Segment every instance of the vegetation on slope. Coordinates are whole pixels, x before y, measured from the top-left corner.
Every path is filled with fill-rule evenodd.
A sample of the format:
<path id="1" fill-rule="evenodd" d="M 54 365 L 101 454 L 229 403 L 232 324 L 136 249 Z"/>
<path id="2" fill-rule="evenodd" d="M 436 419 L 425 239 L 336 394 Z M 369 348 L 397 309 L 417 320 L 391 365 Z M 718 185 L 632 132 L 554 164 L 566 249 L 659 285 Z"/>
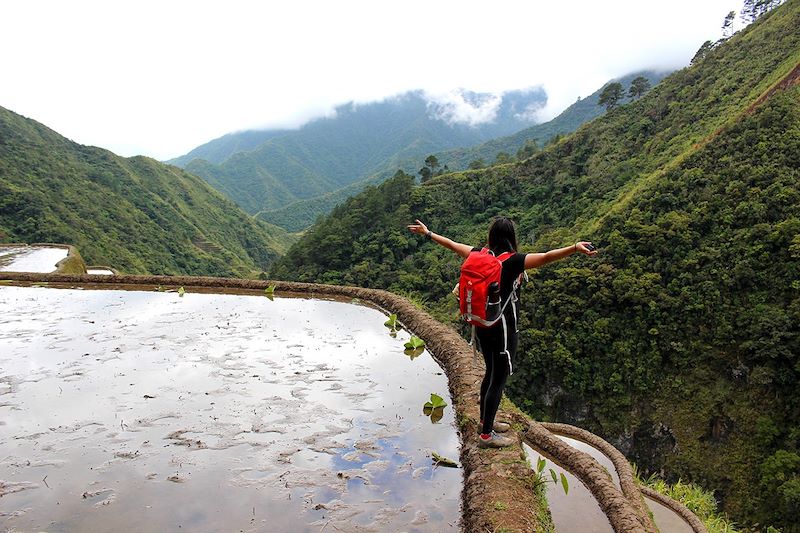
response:
<path id="1" fill-rule="evenodd" d="M 640 100 L 613 110 L 525 162 L 439 176 L 419 187 L 404 173 L 346 202 L 313 228 L 274 266 L 273 275 L 290 279 L 381 287 L 418 296 L 443 318 L 455 321 L 455 305 L 449 293 L 458 277 L 459 261 L 452 254 L 408 234 L 404 225 L 418 216 L 434 229 L 463 242 L 482 244 L 488 222 L 498 213 L 516 219 L 525 251 L 541 250 L 586 238 L 595 241 L 603 251 L 598 259 L 574 258 L 538 271 L 523 299 L 519 358 L 508 390 L 514 401 L 536 416 L 581 424 L 611 440 L 647 471 L 665 471 L 670 479 L 689 479 L 718 494 L 724 510 L 741 523 L 781 526 L 785 532 L 798 531 L 800 498 L 800 330 L 800 87 L 779 91 L 750 111 L 757 99 L 800 63 L 800 1 L 792 0 L 714 49 L 693 66 L 673 74 Z"/>
<path id="2" fill-rule="evenodd" d="M 469 168 L 470 164 L 476 161 L 482 161 L 488 164 L 496 161 L 499 154 L 507 154 L 512 157 L 525 148 L 527 144 L 534 142 L 537 147 L 541 148 L 557 137 L 575 131 L 582 125 L 605 113 L 606 109 L 599 102 L 602 87 L 586 98 L 580 99 L 550 121 L 530 127 L 508 136 L 492 140 L 477 146 L 456 149 L 437 154 L 439 161 L 451 170 L 463 170 Z M 627 92 L 634 79 L 642 77 L 648 81 L 651 87 L 656 85 L 669 73 L 665 72 L 643 71 L 630 74 L 612 82 L 620 83 Z M 630 102 L 633 97 L 623 98 L 622 103 Z"/>
<path id="3" fill-rule="evenodd" d="M 36 122 L 0 107 L 0 240 L 7 242 L 59 242 L 76 245 L 88 264 L 106 264 L 128 273 L 230 275 L 249 276 L 266 268 L 289 244 L 285 231 L 254 220 L 198 178 L 179 169 L 144 157 L 122 158 L 100 148 L 78 145 Z"/>
<path id="4" fill-rule="evenodd" d="M 252 214 L 265 210 L 280 209 L 290 203 L 323 195 L 372 176 L 388 177 L 405 161 L 415 162 L 430 153 L 458 146 L 470 145 L 519 130 L 532 123 L 532 119 L 521 119 L 526 106 L 543 103 L 545 96 L 540 90 L 507 93 L 499 108 L 497 121 L 474 126 L 448 122 L 447 109 L 427 101 L 422 94 L 415 92 L 381 102 L 359 105 L 351 104 L 338 107 L 334 116 L 313 121 L 297 130 L 272 132 L 244 132 L 225 136 L 193 151 L 197 155 L 212 158 L 187 161 L 188 155 L 172 161 L 184 164 L 187 170 L 205 179 L 214 187 L 224 193 L 246 211 Z M 464 95 L 480 101 L 483 95 Z"/>
<path id="5" fill-rule="evenodd" d="M 606 109 L 598 103 L 601 88 L 595 93 L 573 104 L 553 120 L 520 131 L 512 135 L 501 137 L 473 147 L 453 149 L 439 154 L 440 168 L 438 173 L 444 173 L 445 165 L 451 170 L 464 169 L 478 161 L 481 167 L 485 167 L 487 162 L 497 161 L 505 156 L 506 162 L 530 157 L 544 145 L 560 135 L 574 131 L 582 124 L 604 113 Z M 382 170 L 369 177 L 322 195 L 295 201 L 282 207 L 258 211 L 256 217 L 294 232 L 305 230 L 321 216 L 328 214 L 336 205 L 360 192 L 368 185 L 379 184 L 389 176 L 388 168 L 398 168 L 413 175 L 421 164 L 419 154 L 415 152 L 414 157 L 395 157 L 384 163 Z M 641 76 L 654 86 L 667 74 L 647 71 L 624 76 L 618 81 L 628 87 L 633 79 Z M 226 184 L 219 181 L 213 167 L 199 172 L 217 189 L 231 195 Z M 282 194 L 280 184 L 276 184 L 275 197 L 287 198 Z M 197 171 L 196 166 L 207 164 L 195 161 L 190 169 Z"/>

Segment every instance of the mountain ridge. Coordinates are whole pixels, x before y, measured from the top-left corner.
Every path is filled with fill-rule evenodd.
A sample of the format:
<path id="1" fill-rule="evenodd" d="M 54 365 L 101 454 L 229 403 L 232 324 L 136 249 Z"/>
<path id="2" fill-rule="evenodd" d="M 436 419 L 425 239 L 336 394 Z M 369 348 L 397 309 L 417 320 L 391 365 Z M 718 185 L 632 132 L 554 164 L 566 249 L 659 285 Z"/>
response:
<path id="1" fill-rule="evenodd" d="M 273 132 L 247 132 L 245 141 L 254 144 L 264 136 L 270 137 L 251 149 L 232 153 L 218 164 L 195 158 L 185 164 L 186 170 L 198 175 L 232 199 L 246 211 L 252 214 L 265 210 L 281 208 L 295 201 L 322 195 L 377 174 L 389 176 L 396 170 L 398 161 L 419 159 L 440 149 L 475 143 L 518 130 L 531 121 L 519 117 L 519 109 L 527 105 L 542 105 L 546 97 L 541 89 L 506 92 L 505 100 L 496 106 L 497 122 L 475 125 L 452 124 L 431 115 L 453 115 L 447 103 L 432 103 L 419 91 L 406 93 L 395 98 L 368 104 L 347 104 L 337 107 L 335 117 L 315 119 L 298 130 Z M 211 153 L 217 147 L 220 155 L 235 144 L 237 135 L 229 135 L 207 144 L 194 154 Z M 470 93 L 459 93 L 458 99 L 481 98 Z M 187 155 L 172 161 L 184 162 Z"/>
<path id="2" fill-rule="evenodd" d="M 0 239 L 7 241 L 36 242 L 61 242 L 75 245 L 89 263 L 110 265 L 119 270 L 132 273 L 235 275 L 249 277 L 267 268 L 286 248 L 291 239 L 284 230 L 253 219 L 240 210 L 229 200 L 198 178 L 184 171 L 143 156 L 123 158 L 101 148 L 76 144 L 39 122 L 0 107 Z"/>
<path id="3" fill-rule="evenodd" d="M 551 140 L 554 136 L 572 132 L 585 122 L 604 113 L 606 108 L 597 105 L 601 88 L 590 95 L 571 105 L 551 121 L 541 123 L 508 136 L 493 139 L 477 146 L 459 148 L 436 154 L 442 166 L 447 165 L 450 170 L 464 169 L 474 160 L 493 161 L 498 153 L 516 154 L 529 140 L 536 139 L 543 145 Z M 381 173 L 373 175 L 350 184 L 342 188 L 312 198 L 296 200 L 283 207 L 259 210 L 254 216 L 294 232 L 306 229 L 320 216 L 326 214 L 336 205 L 369 185 L 376 185 L 388 176 L 390 171 L 401 170 L 415 175 L 424 158 L 416 155 L 407 159 L 398 157 L 383 163 L 385 170 Z M 638 71 L 608 82 L 620 82 L 626 86 L 638 76 L 643 76 L 654 86 L 668 73 L 655 71 Z"/>

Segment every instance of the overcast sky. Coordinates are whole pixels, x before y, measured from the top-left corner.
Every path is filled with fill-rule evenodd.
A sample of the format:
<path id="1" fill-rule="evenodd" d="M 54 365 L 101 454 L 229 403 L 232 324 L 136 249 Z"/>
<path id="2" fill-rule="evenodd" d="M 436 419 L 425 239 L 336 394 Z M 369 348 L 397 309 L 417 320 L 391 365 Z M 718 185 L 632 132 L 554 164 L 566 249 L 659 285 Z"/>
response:
<path id="1" fill-rule="evenodd" d="M 142 154 L 161 159 L 175 157 L 228 132 L 251 128 L 296 127 L 312 118 L 329 114 L 337 103 L 373 101 L 418 88 L 440 98 L 457 88 L 494 93 L 542 85 L 550 98 L 541 118 L 550 118 L 581 96 L 586 96 L 610 79 L 644 68 L 679 68 L 686 65 L 704 40 L 718 38 L 725 14 L 741 9 L 741 0 L 519 1 L 424 0 L 386 1 L 323 0 L 186 2 L 137 0 L 67 1 L 3 0 L 0 4 L 0 51 L 0 105 L 39 121 L 77 142 L 101 146 L 124 156 Z"/>

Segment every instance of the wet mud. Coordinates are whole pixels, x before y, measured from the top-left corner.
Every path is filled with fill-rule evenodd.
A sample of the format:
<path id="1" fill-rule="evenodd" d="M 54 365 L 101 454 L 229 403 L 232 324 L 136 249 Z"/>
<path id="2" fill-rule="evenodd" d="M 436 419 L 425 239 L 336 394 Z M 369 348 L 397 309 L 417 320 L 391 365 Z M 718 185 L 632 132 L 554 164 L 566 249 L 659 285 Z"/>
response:
<path id="1" fill-rule="evenodd" d="M 104 290 L 4 286 L 0 286 L 0 451 L 0 528 L 23 530 L 72 531 L 94 530 L 289 531 L 454 531 L 459 529 L 462 469 L 434 468 L 431 453 L 458 458 L 458 439 L 451 405 L 436 425 L 421 410 L 432 391 L 450 400 L 444 373 L 427 352 L 412 360 L 402 352 L 410 334 L 401 330 L 394 339 L 383 325 L 386 316 L 374 308 L 336 301 L 251 295 Z"/>

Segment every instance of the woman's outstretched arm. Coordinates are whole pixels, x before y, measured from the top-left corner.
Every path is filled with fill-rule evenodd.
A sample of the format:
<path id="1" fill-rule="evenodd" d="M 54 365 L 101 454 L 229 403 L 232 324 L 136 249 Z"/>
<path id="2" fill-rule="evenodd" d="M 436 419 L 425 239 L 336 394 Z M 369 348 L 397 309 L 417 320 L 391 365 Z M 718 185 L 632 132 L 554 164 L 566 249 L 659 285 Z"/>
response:
<path id="1" fill-rule="evenodd" d="M 465 244 L 459 243 L 452 240 L 441 235 L 436 234 L 429 230 L 426 225 L 417 219 L 415 224 L 410 224 L 406 227 L 413 233 L 425 235 L 433 241 L 440 245 L 453 251 L 463 257 L 467 257 L 473 248 Z"/>
<path id="2" fill-rule="evenodd" d="M 590 242 L 581 241 L 572 246 L 551 250 L 545 253 L 532 253 L 526 254 L 524 265 L 524 269 L 537 268 L 545 265 L 565 258 L 577 252 L 590 256 L 597 255 L 597 250 L 592 246 Z"/>

